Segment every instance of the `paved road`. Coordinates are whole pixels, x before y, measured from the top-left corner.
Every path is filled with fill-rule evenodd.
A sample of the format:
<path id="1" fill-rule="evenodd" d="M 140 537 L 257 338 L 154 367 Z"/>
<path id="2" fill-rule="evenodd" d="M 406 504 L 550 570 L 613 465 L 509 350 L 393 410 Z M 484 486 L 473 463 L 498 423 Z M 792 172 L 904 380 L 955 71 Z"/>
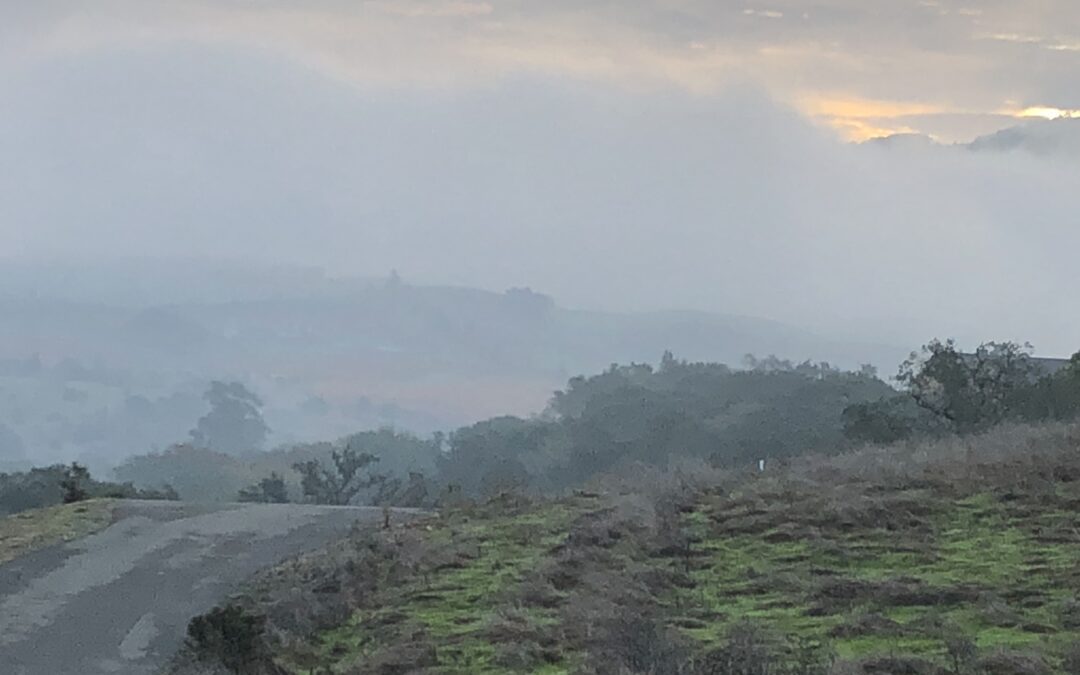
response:
<path id="1" fill-rule="evenodd" d="M 174 503 L 133 501 L 117 507 L 114 523 L 103 531 L 72 543 L 37 552 L 0 566 L 0 675 L 95 675 L 100 673 L 141 675 L 156 673 L 182 642 L 188 619 L 212 607 L 258 570 L 306 550 L 314 549 L 343 533 L 358 521 L 373 521 L 381 516 L 376 509 L 290 505 L 228 505 L 204 506 Z"/>

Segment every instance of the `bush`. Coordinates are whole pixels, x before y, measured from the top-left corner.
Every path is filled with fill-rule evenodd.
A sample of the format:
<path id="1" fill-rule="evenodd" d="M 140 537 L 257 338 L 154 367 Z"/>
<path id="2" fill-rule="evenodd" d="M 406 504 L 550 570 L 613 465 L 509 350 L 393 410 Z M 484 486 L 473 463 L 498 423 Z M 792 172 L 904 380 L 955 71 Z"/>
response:
<path id="1" fill-rule="evenodd" d="M 707 654 L 697 669 L 696 675 L 767 675 L 776 669 L 775 643 L 762 629 L 750 623 L 741 623 L 730 629 L 724 646 Z"/>
<path id="2" fill-rule="evenodd" d="M 976 667 L 979 672 L 988 675 L 1042 675 L 1050 673 L 1050 669 L 1042 658 L 1037 655 L 1016 652 L 1005 650 L 998 650 L 978 660 Z"/>
<path id="3" fill-rule="evenodd" d="M 630 613 L 614 621 L 607 630 L 608 639 L 604 651 L 604 660 L 608 668 L 618 663 L 631 673 L 677 675 L 691 675 L 691 663 L 688 650 L 666 629 L 650 617 Z M 607 660 L 613 657 L 614 662 Z"/>
<path id="4" fill-rule="evenodd" d="M 975 643 L 971 638 L 954 630 L 944 638 L 944 642 L 947 656 L 954 674 L 958 675 L 969 671 L 977 656 L 977 648 Z"/>
<path id="5" fill-rule="evenodd" d="M 1080 598 L 1074 597 L 1065 601 L 1061 609 L 1061 619 L 1063 627 L 1070 630 L 1080 629 Z"/>
<path id="6" fill-rule="evenodd" d="M 63 503 L 68 504 L 78 502 L 87 499 L 88 495 L 85 485 L 90 481 L 90 475 L 87 468 L 77 463 L 72 463 L 70 466 L 65 468 L 63 476 L 60 481 L 60 486 L 63 492 Z"/>
<path id="7" fill-rule="evenodd" d="M 1062 671 L 1068 675 L 1080 675 L 1080 641 L 1066 649 L 1062 663 Z"/>
<path id="8" fill-rule="evenodd" d="M 94 479 L 83 465 L 75 463 L 71 465 L 54 465 L 46 467 L 33 468 L 26 472 L 0 473 L 0 516 L 16 513 L 27 510 L 77 502 L 93 498 L 143 499 L 178 499 L 176 492 L 168 484 L 159 490 L 141 490 L 128 483 L 101 482 Z"/>
<path id="9" fill-rule="evenodd" d="M 239 675 L 259 675 L 278 672 L 267 654 L 267 650 L 262 639 L 265 621 L 263 617 L 251 614 L 236 604 L 215 608 L 206 614 L 195 617 L 189 623 L 187 631 L 187 646 L 199 661 L 219 664 Z"/>
<path id="10" fill-rule="evenodd" d="M 240 490 L 238 494 L 238 501 L 243 502 L 268 503 L 288 503 L 289 499 L 286 485 L 284 479 L 274 471 L 269 477 L 263 479 L 257 484 Z"/>

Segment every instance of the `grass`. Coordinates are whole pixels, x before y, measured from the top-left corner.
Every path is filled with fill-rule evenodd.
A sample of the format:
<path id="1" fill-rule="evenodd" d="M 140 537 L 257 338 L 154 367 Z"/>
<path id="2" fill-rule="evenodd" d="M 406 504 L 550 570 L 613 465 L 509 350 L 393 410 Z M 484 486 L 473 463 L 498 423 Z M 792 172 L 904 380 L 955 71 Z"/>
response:
<path id="1" fill-rule="evenodd" d="M 459 513 L 440 520 L 426 532 L 426 539 L 436 550 L 453 551 L 446 559 L 428 564 L 426 571 L 414 575 L 404 583 L 386 585 L 368 608 L 358 610 L 345 625 L 319 634 L 314 642 L 317 661 L 331 672 L 351 671 L 355 664 L 398 649 L 392 638 L 405 634 L 420 634 L 437 646 L 437 671 L 448 673 L 509 673 L 515 670 L 499 664 L 497 645 L 492 637 L 501 619 L 500 611 L 512 610 L 519 621 L 516 631 L 540 631 L 559 622 L 554 610 L 520 607 L 506 601 L 514 589 L 542 562 L 550 549 L 562 542 L 582 505 L 567 502 L 546 504 L 518 513 Z M 570 672 L 572 655 L 563 654 L 531 669 L 527 671 L 551 675 Z"/>
<path id="2" fill-rule="evenodd" d="M 843 661 L 843 672 L 870 672 L 892 658 L 903 667 L 951 669 L 949 644 L 957 655 L 974 645 L 974 659 L 1006 658 L 999 651 L 1037 655 L 1054 672 L 1063 671 L 1064 656 L 1080 644 L 1080 427 L 1064 432 L 1055 428 L 1015 431 L 935 447 L 891 448 L 832 458 L 807 458 L 804 464 L 762 476 L 708 475 L 698 482 L 643 477 L 641 485 L 550 501 L 499 499 L 487 504 L 448 508 L 440 516 L 374 535 L 356 535 L 336 548 L 341 558 L 312 558 L 276 583 L 278 600 L 252 600 L 288 638 L 275 643 L 276 662 L 295 673 L 590 673 L 625 667 L 636 672 L 676 672 L 662 663 L 665 649 L 684 665 L 699 657 L 722 656 L 750 622 L 765 637 L 776 671 L 814 661 L 798 661 L 817 647 Z M 359 588 L 329 621 L 298 621 L 292 632 L 276 617 L 301 615 L 342 595 L 321 589 Z M 971 661 L 972 672 L 1006 672 Z"/>
<path id="3" fill-rule="evenodd" d="M 739 510 L 708 502 L 684 521 L 698 542 L 692 570 L 693 588 L 681 591 L 675 601 L 705 620 L 686 632 L 701 643 L 713 643 L 735 623 L 749 618 L 779 634 L 806 638 L 829 644 L 841 659 L 898 654 L 914 655 L 944 663 L 944 635 L 953 632 L 965 635 L 981 648 L 1002 648 L 1055 653 L 1080 640 L 1080 630 L 1063 626 L 1062 607 L 1080 589 L 1080 534 L 1060 536 L 1076 517 L 1068 494 L 1016 497 L 989 491 L 954 500 L 917 495 L 928 509 L 922 529 L 883 531 L 870 526 L 844 531 L 823 526 L 805 529 L 800 537 L 774 527 L 755 534 L 729 535 L 724 522 L 742 515 Z M 822 602 L 823 588 L 848 584 L 855 591 L 835 603 Z M 805 521 L 806 504 L 777 504 L 787 522 Z M 905 503 L 906 494 L 892 494 L 892 502 Z M 859 622 L 868 615 L 879 619 Z"/>
<path id="4" fill-rule="evenodd" d="M 688 581 L 657 591 L 651 599 L 665 624 L 701 654 L 722 646 L 732 628 L 749 621 L 790 644 L 819 644 L 844 661 L 904 655 L 947 665 L 945 637 L 956 634 L 971 640 L 984 654 L 1000 648 L 1056 655 L 1080 640 L 1080 624 L 1067 625 L 1065 609 L 1080 588 L 1080 535 L 1074 533 L 1076 485 L 1061 486 L 1055 494 L 1014 496 L 992 489 L 954 498 L 920 489 L 875 492 L 866 521 L 830 526 L 827 506 L 812 492 L 754 501 L 741 494 L 699 493 L 677 521 L 690 544 L 686 552 L 657 554 L 629 536 L 591 550 L 589 566 L 621 584 L 632 585 L 650 570 L 685 575 Z M 533 571 L 554 566 L 584 521 L 602 519 L 612 508 L 608 499 L 576 498 L 515 509 L 480 508 L 435 519 L 420 529 L 425 550 L 442 554 L 399 580 L 385 583 L 342 626 L 317 633 L 304 663 L 317 663 L 328 672 L 384 672 L 362 666 L 420 642 L 434 651 L 428 672 L 493 674 L 586 672 L 584 647 L 573 640 L 572 608 L 589 594 L 581 586 L 562 592 L 551 606 L 524 603 L 520 589 Z M 520 665 L 504 658 L 507 642 L 547 645 Z M 876 512 L 912 508 L 918 513 L 886 520 L 902 524 L 885 528 Z M 282 661 L 296 672 L 305 672 L 286 655 Z"/>
<path id="5" fill-rule="evenodd" d="M 32 552 L 54 545 L 76 539 L 101 529 L 111 523 L 113 500 L 97 499 L 82 502 L 31 510 L 0 518 L 0 565 Z"/>

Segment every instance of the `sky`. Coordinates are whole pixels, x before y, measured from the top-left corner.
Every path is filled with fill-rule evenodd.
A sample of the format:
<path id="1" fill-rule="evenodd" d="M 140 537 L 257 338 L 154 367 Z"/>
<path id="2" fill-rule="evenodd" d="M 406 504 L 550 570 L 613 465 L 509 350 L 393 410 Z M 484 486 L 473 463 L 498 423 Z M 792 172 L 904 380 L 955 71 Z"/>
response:
<path id="1" fill-rule="evenodd" d="M 1001 0 L 639 1 L 305 0 L 101 0 L 97 2 L 0 0 L 0 260 L 205 257 L 321 266 L 335 274 L 373 275 L 397 269 L 406 279 L 494 288 L 531 285 L 570 305 L 624 309 L 690 308 L 768 317 L 856 337 L 908 344 L 934 336 L 1031 340 L 1042 353 L 1068 354 L 1080 347 L 1080 321 L 1068 296 L 1076 281 L 1080 103 L 1080 4 L 1066 0 Z"/>

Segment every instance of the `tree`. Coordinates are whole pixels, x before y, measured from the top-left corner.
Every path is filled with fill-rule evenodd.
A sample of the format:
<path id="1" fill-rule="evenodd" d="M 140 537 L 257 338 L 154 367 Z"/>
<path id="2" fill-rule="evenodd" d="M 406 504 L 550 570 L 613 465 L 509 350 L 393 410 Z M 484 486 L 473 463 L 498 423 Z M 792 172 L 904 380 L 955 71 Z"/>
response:
<path id="1" fill-rule="evenodd" d="M 68 504 L 86 500 L 88 496 L 86 486 L 90 481 L 90 474 L 87 468 L 77 463 L 72 463 L 69 467 L 65 467 L 63 475 L 60 481 L 60 486 L 63 491 L 63 503 Z"/>
<path id="2" fill-rule="evenodd" d="M 33 468 L 26 472 L 0 473 L 0 516 L 16 513 L 29 509 L 60 504 L 63 500 L 64 491 L 61 485 L 64 479 L 67 467 L 60 465 Z"/>
<path id="3" fill-rule="evenodd" d="M 914 431 L 913 419 L 904 413 L 904 404 L 910 402 L 910 398 L 898 396 L 873 402 L 854 404 L 844 409 L 842 413 L 845 437 L 853 441 L 864 443 L 892 443 L 906 438 L 912 435 Z"/>
<path id="4" fill-rule="evenodd" d="M 200 419 L 190 434 L 196 446 L 231 454 L 239 454 L 259 449 L 263 445 L 270 430 L 261 415 L 262 401 L 242 384 L 237 382 L 226 383 L 214 380 L 203 397 L 210 405 L 210 411 Z"/>
<path id="5" fill-rule="evenodd" d="M 1049 377 L 1041 378 L 1027 404 L 1025 411 L 1025 417 L 1032 420 L 1047 419 L 1066 420 L 1076 418 L 1080 413 L 1080 351 L 1071 357 L 1068 364 Z"/>
<path id="6" fill-rule="evenodd" d="M 448 436 L 449 451 L 439 458 L 440 476 L 445 483 L 457 486 L 467 493 L 491 495 L 527 485 L 530 481 L 530 475 L 524 461 L 539 454 L 546 437 L 555 427 L 547 423 L 508 416 L 502 416 L 459 429 Z"/>
<path id="7" fill-rule="evenodd" d="M 259 483 L 239 491 L 238 496 L 238 501 L 245 502 L 268 503 L 289 503 L 287 488 L 283 477 L 273 471 L 269 477 L 262 479 Z"/>
<path id="8" fill-rule="evenodd" d="M 156 485 L 166 482 L 172 486 L 186 499 L 196 501 L 230 501 L 236 499 L 238 491 L 248 486 L 251 480 L 251 467 L 249 463 L 231 455 L 190 445 L 176 445 L 158 453 L 130 457 L 112 471 L 117 479 L 123 482 L 130 482 L 142 487 Z"/>
<path id="9" fill-rule="evenodd" d="M 971 354 L 960 353 L 953 340 L 941 341 L 936 339 L 923 347 L 921 355 L 914 353 L 901 365 L 897 378 L 917 404 L 948 424 L 957 432 L 966 433 L 997 424 L 1009 417 L 1019 415 L 1026 396 L 1030 395 L 1037 380 L 1037 372 L 1030 357 L 1030 346 L 1009 342 L 988 342 L 981 345 Z"/>
<path id="10" fill-rule="evenodd" d="M 780 458 L 813 451 L 834 452 L 844 447 L 844 408 L 899 395 L 896 390 L 876 377 L 870 368 L 847 372 L 822 362 L 791 363 L 776 358 L 748 359 L 749 369 L 733 369 L 721 363 L 686 362 L 666 351 L 657 368 L 647 364 L 614 365 L 596 376 L 571 378 L 565 390 L 555 393 L 543 415 L 528 419 L 505 417 L 490 419 L 451 433 L 446 451 L 438 454 L 438 480 L 472 496 L 520 487 L 548 490 L 581 485 L 597 474 L 639 463 L 662 467 L 689 457 L 725 466 L 756 465 L 761 458 Z M 924 420 L 928 417 L 909 401 L 907 408 Z"/>
<path id="11" fill-rule="evenodd" d="M 886 444 L 917 436 L 923 437 L 936 436 L 949 432 L 951 428 L 944 419 L 919 406 L 908 393 L 899 393 L 889 396 L 883 397 L 878 400 L 852 404 L 842 410 L 843 431 L 844 437 L 856 443 L 867 443 Z"/>
<path id="12" fill-rule="evenodd" d="M 384 483 L 388 479 L 384 475 L 372 473 L 368 467 L 379 461 L 378 457 L 362 451 L 352 443 L 348 443 L 342 448 L 333 450 L 331 454 L 333 470 L 328 469 L 323 463 L 315 459 L 294 464 L 294 469 L 300 474 L 302 491 L 307 501 L 320 504 L 347 505 L 362 491 Z"/>

